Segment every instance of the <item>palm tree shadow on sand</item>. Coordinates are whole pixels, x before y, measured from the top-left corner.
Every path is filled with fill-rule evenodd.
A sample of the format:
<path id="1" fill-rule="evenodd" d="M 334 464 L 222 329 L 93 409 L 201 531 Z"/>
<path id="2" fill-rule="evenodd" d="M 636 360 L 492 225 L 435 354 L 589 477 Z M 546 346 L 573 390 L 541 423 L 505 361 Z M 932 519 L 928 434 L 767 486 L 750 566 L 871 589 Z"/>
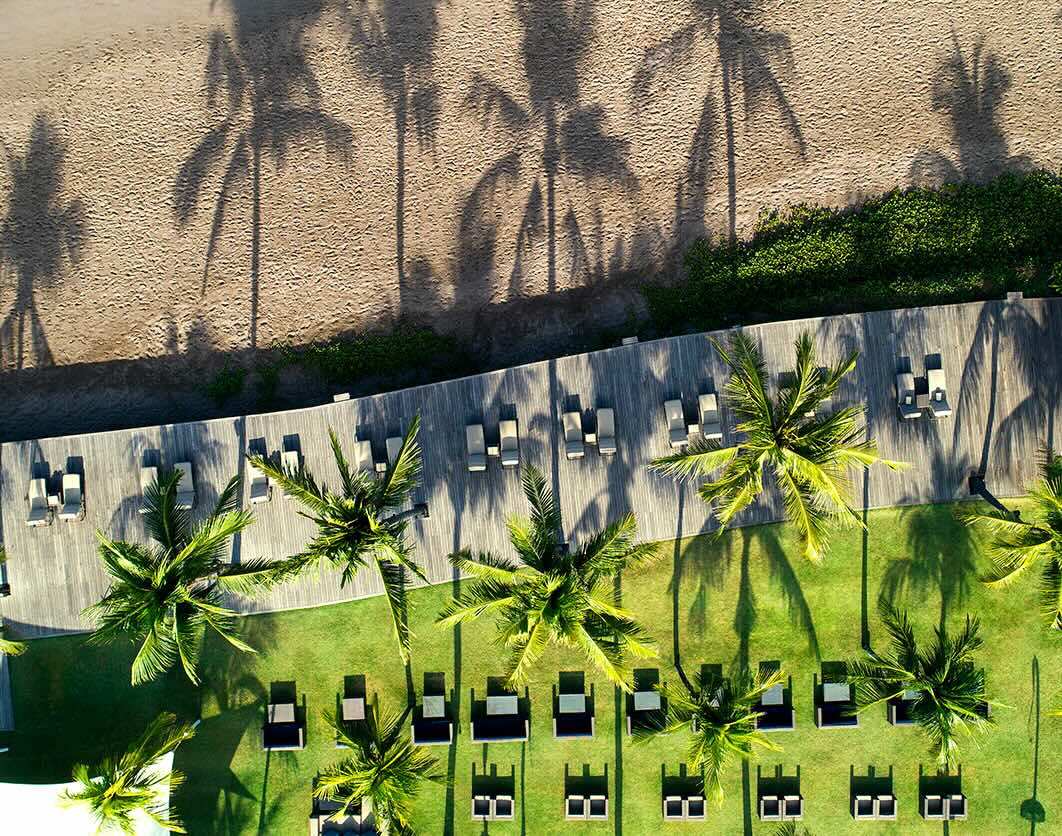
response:
<path id="1" fill-rule="evenodd" d="M 260 270 L 262 157 L 269 155 L 278 170 L 283 167 L 293 146 L 311 142 L 323 143 L 326 153 L 348 158 L 352 144 L 352 129 L 324 111 L 323 95 L 308 57 L 308 33 L 326 8 L 325 0 L 225 0 L 233 13 L 232 35 L 217 27 L 211 33 L 205 76 L 207 106 L 221 121 L 207 132 L 181 165 L 172 190 L 177 227 L 182 230 L 196 214 L 201 191 L 217 192 L 205 256 L 201 292 L 205 293 L 211 265 L 226 221 L 226 211 L 237 190 L 250 188 L 251 211 L 249 346 L 257 346 Z M 211 8 L 223 0 L 212 0 Z"/>
<path id="2" fill-rule="evenodd" d="M 497 133 L 506 149 L 486 170 L 462 205 L 460 219 L 457 288 L 457 304 L 477 307 L 490 297 L 490 289 L 481 286 L 493 272 L 498 226 L 494 197 L 499 190 L 526 189 L 509 278 L 508 299 L 520 296 L 532 254 L 540 241 L 545 240 L 548 292 L 558 289 L 558 225 L 574 243 L 573 272 L 584 263 L 586 249 L 571 196 L 576 188 L 573 179 L 581 180 L 592 198 L 596 189 L 617 189 L 628 194 L 637 188 L 636 178 L 628 165 L 629 143 L 607 132 L 605 107 L 584 102 L 580 88 L 580 67 L 591 45 L 594 22 L 593 0 L 516 0 L 516 12 L 523 31 L 522 54 L 526 92 L 506 88 L 478 73 L 473 73 L 464 105 L 480 117 L 483 127 Z M 567 209 L 558 221 L 558 199 L 570 197 Z"/>
<path id="3" fill-rule="evenodd" d="M 58 131 L 46 114 L 38 113 L 34 119 L 25 153 L 20 156 L 0 140 L 10 180 L 6 209 L 0 224 L 0 266 L 14 275 L 14 293 L 9 305 L 9 311 L 0 325 L 0 370 L 52 365 L 54 360 L 38 310 L 38 293 L 60 282 L 65 264 L 77 265 L 88 233 L 85 205 L 77 199 L 66 202 L 63 193 L 64 165 L 67 149 Z M 0 274 L 0 304 L 8 308 L 6 275 Z"/>
<path id="4" fill-rule="evenodd" d="M 356 64 L 367 81 L 379 88 L 393 114 L 396 149 L 395 262 L 400 292 L 398 316 L 408 318 L 425 308 L 427 300 L 415 297 L 418 284 L 408 277 L 405 250 L 405 209 L 407 186 L 406 142 L 411 120 L 418 143 L 422 149 L 433 149 L 441 108 L 440 89 L 434 78 L 434 51 L 439 29 L 437 9 L 440 0 L 378 0 L 374 3 L 349 4 L 340 12 L 350 31 L 349 44 Z"/>
<path id="5" fill-rule="evenodd" d="M 642 108 L 653 98 L 656 76 L 693 61 L 695 41 L 701 36 L 714 46 L 718 59 L 721 101 L 718 106 L 710 90 L 704 94 L 683 177 L 676 186 L 676 243 L 705 236 L 704 221 L 708 186 L 713 173 L 712 159 L 720 118 L 725 150 L 727 197 L 727 229 L 730 241 L 737 240 L 737 123 L 742 117 L 747 120 L 769 108 L 777 114 L 799 160 L 806 159 L 806 144 L 796 113 L 784 88 L 795 74 L 789 37 L 766 24 L 763 0 L 690 0 L 694 20 L 663 41 L 647 48 L 630 87 L 635 108 Z M 735 96 L 742 98 L 742 112 L 738 112 Z"/>
<path id="6" fill-rule="evenodd" d="M 931 83 L 930 97 L 932 110 L 947 119 L 956 156 L 955 160 L 939 150 L 924 150 L 914 158 L 909 171 L 909 180 L 914 185 L 936 186 L 948 182 L 991 179 L 1006 170 L 1028 170 L 1034 166 L 1028 157 L 1010 155 L 1008 142 L 1000 121 L 1000 112 L 1012 84 L 1010 73 L 999 56 L 985 48 L 985 38 L 980 35 L 966 51 L 952 29 L 950 50 L 941 57 Z"/>

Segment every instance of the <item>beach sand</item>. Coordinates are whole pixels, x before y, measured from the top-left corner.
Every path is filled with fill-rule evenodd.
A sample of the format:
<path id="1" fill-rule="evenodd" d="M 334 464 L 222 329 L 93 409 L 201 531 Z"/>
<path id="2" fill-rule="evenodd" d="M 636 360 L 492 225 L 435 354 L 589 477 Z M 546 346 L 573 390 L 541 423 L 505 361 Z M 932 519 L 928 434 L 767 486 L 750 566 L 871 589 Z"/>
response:
<path id="1" fill-rule="evenodd" d="M 641 304 L 635 287 L 643 278 L 674 273 L 683 245 L 698 236 L 748 235 L 761 211 L 803 201 L 842 207 L 893 188 L 1033 166 L 1057 168 L 1062 157 L 1062 23 L 1057 2 L 867 3 L 577 0 L 328 3 L 318 0 L 0 0 L 0 151 L 0 232 L 4 245 L 0 293 L 0 369 L 90 365 L 101 382 L 108 363 L 234 351 L 388 326 L 402 316 L 472 339 L 506 359 L 521 340 L 542 343 L 573 329 L 621 323 Z"/>

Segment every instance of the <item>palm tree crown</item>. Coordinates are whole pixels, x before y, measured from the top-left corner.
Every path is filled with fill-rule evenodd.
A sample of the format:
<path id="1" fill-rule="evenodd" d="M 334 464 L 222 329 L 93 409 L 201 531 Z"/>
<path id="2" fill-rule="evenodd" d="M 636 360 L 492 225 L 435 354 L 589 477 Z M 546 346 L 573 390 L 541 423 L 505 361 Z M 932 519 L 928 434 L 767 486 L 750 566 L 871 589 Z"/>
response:
<path id="1" fill-rule="evenodd" d="M 870 661 L 847 662 L 847 679 L 853 685 L 858 711 L 913 693 L 917 695 L 910 704 L 910 717 L 925 730 L 932 742 L 930 749 L 941 768 L 953 768 L 957 754 L 956 732 L 983 730 L 994 722 L 988 717 L 984 670 L 976 666 L 970 655 L 982 646 L 978 619 L 967 616 L 964 629 L 953 639 L 944 625 L 936 627 L 934 644 L 927 648 L 919 648 L 906 613 L 883 601 L 880 606 L 882 622 L 891 639 L 890 653 L 867 651 Z"/>
<path id="2" fill-rule="evenodd" d="M 5 626 L 0 622 L 0 654 L 10 656 L 18 656 L 25 652 L 27 648 L 25 643 L 7 639 L 5 636 Z M 6 563 L 6 552 L 2 544 L 0 544 L 0 564 Z"/>
<path id="3" fill-rule="evenodd" d="M 1024 522 L 1013 513 L 992 509 L 974 509 L 959 514 L 968 524 L 982 526 L 993 536 L 987 546 L 987 555 L 992 564 L 990 570 L 981 577 L 981 582 L 990 587 L 1004 587 L 1015 581 L 1036 564 L 1042 564 L 1040 583 L 1041 609 L 1045 620 L 1056 629 L 1062 630 L 1062 457 L 1049 449 L 1044 451 L 1040 479 L 1030 491 L 1030 498 L 1035 506 L 1035 522 Z"/>
<path id="4" fill-rule="evenodd" d="M 666 701 L 666 712 L 661 723 L 636 730 L 636 740 L 646 740 L 662 734 L 688 731 L 691 736 L 687 752 L 687 763 L 691 772 L 702 773 L 705 793 L 721 806 L 724 797 L 722 774 L 731 757 L 749 758 L 753 756 L 755 745 L 770 750 L 780 749 L 757 730 L 756 721 L 760 714 L 755 708 L 764 692 L 783 680 L 783 672 L 776 671 L 764 676 L 754 675 L 744 669 L 728 679 L 707 671 L 698 674 L 694 683 L 690 683 L 680 668 L 681 687 L 664 682 L 657 687 Z"/>
<path id="5" fill-rule="evenodd" d="M 162 770 L 155 766 L 160 759 L 176 749 L 178 745 L 194 735 L 194 725 L 186 723 L 178 723 L 174 714 L 162 713 L 152 721 L 140 737 L 121 755 L 107 758 L 94 769 L 80 762 L 73 767 L 73 780 L 81 784 L 81 789 L 64 791 L 63 798 L 70 803 L 88 805 L 98 823 L 100 833 L 117 832 L 133 834 L 137 831 L 133 814 L 139 811 L 164 828 L 174 832 L 184 833 L 181 823 L 169 814 L 169 806 L 161 794 L 167 790 L 172 791 L 183 783 L 185 777 L 179 772 Z"/>
<path id="6" fill-rule="evenodd" d="M 324 560 L 342 570 L 341 585 L 350 582 L 360 570 L 372 563 L 380 574 L 404 661 L 408 662 L 410 645 L 406 588 L 411 573 L 426 581 L 404 537 L 411 511 L 401 512 L 418 480 L 421 467 L 421 455 L 417 437 L 419 421 L 418 415 L 411 423 L 396 457 L 379 481 L 360 471 L 351 471 L 335 432 L 329 429 L 331 445 L 341 484 L 341 493 L 334 493 L 324 484 L 319 485 L 307 470 L 287 471 L 262 456 L 249 456 L 249 463 L 272 479 L 305 508 L 299 512 L 317 526 L 317 534 L 303 550 L 277 566 L 278 577 L 283 578 Z"/>
<path id="7" fill-rule="evenodd" d="M 722 468 L 721 476 L 704 483 L 699 490 L 702 499 L 713 508 L 722 528 L 763 492 L 763 470 L 770 466 L 783 497 L 787 518 L 796 525 L 804 543 L 804 557 L 819 563 L 827 551 L 830 524 L 861 525 L 860 519 L 847 500 L 847 470 L 856 465 L 868 468 L 878 461 L 895 470 L 903 465 L 879 458 L 875 443 L 865 438 L 861 407 L 851 406 L 820 415 L 823 403 L 833 396 L 844 377 L 854 369 L 858 354 L 854 353 L 831 370 L 819 370 L 810 334 L 804 332 L 795 343 L 796 367 L 792 382 L 782 387 L 775 398 L 769 393 L 767 372 L 760 350 L 751 338 L 741 332 L 733 336 L 727 349 L 713 338 L 712 343 L 732 373 L 726 387 L 728 403 L 739 419 L 736 430 L 746 436 L 740 443 L 724 448 L 714 441 L 699 438 L 677 453 L 657 459 L 650 466 L 659 472 L 682 477 L 709 475 Z"/>
<path id="8" fill-rule="evenodd" d="M 627 653 L 646 658 L 654 654 L 653 642 L 629 613 L 619 607 L 613 581 L 621 570 L 646 564 L 659 554 L 652 544 L 634 545 L 637 521 L 630 513 L 586 541 L 580 549 L 570 553 L 559 542 L 560 514 L 540 472 L 529 466 L 523 476 L 523 489 L 531 508 L 531 519 L 509 518 L 509 537 L 521 563 L 485 554 L 474 559 L 465 551 L 451 556 L 452 565 L 473 577 L 471 585 L 444 608 L 437 623 L 448 626 L 489 614 L 498 616 L 500 641 L 512 651 L 506 674 L 510 687 L 526 683 L 532 666 L 550 643 L 577 648 L 616 684 L 630 691 L 630 673 L 623 661 Z"/>
<path id="9" fill-rule="evenodd" d="M 404 713 L 393 712 L 382 715 L 376 701 L 367 705 L 365 719 L 352 726 L 337 720 L 334 714 L 325 714 L 326 721 L 336 730 L 338 743 L 349 748 L 351 753 L 348 757 L 326 769 L 318 778 L 313 791 L 316 798 L 343 802 L 343 806 L 336 814 L 337 819 L 348 815 L 357 804 L 367 801 L 371 802 L 373 814 L 382 832 L 411 833 L 409 822 L 412 804 L 417 794 L 420 781 L 445 784 L 445 776 L 435 771 L 437 760 L 422 747 L 412 744 L 404 733 L 408 710 Z"/>
<path id="10" fill-rule="evenodd" d="M 209 626 L 238 650 L 254 651 L 237 636 L 236 613 L 224 606 L 225 592 L 246 594 L 275 582 L 278 573 L 268 561 L 252 560 L 233 565 L 227 561 L 229 540 L 253 522 L 251 513 L 237 510 L 239 481 L 236 476 L 227 484 L 210 516 L 199 526 L 193 526 L 190 512 L 177 505 L 177 488 L 182 473 L 176 471 L 145 489 L 143 522 L 156 544 L 151 546 L 110 540 L 97 530 L 101 557 L 113 581 L 103 600 L 85 610 L 98 624 L 92 640 L 98 643 L 130 638 L 141 645 L 132 665 L 131 678 L 134 685 L 153 680 L 171 668 L 178 660 L 191 682 L 198 684 L 197 666 L 204 629 Z"/>

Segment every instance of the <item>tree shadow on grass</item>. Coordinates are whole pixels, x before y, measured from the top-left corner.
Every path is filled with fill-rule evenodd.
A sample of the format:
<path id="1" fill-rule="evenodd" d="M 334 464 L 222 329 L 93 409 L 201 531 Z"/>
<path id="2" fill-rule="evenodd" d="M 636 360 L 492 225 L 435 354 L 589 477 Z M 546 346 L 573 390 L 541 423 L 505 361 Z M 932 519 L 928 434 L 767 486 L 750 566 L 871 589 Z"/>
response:
<path id="1" fill-rule="evenodd" d="M 256 747 L 265 704 L 269 695 L 267 685 L 252 672 L 249 657 L 218 638 L 210 638 L 204 650 L 202 667 L 203 691 L 217 712 L 202 720 L 195 737 L 178 750 L 174 765 L 189 776 L 189 780 L 176 797 L 176 808 L 192 832 L 210 832 L 222 834 L 245 833 L 247 822 L 255 820 L 264 821 L 276 814 L 281 799 L 275 799 L 267 805 L 264 788 L 249 788 L 231 766 L 242 743 L 249 738 Z M 275 619 L 269 615 L 243 619 L 243 639 L 263 655 L 276 648 Z"/>
<path id="2" fill-rule="evenodd" d="M 1033 773 L 1031 797 L 1022 802 L 1020 808 L 1020 816 L 1030 822 L 1030 836 L 1034 836 L 1037 824 L 1046 822 L 1046 812 L 1042 803 L 1038 797 L 1038 786 L 1040 735 L 1040 674 L 1038 657 L 1034 656 L 1032 660 L 1032 678 L 1031 683 L 1032 689 L 1030 705 L 1030 720 L 1034 727 Z"/>
<path id="3" fill-rule="evenodd" d="M 939 594 L 940 602 L 939 623 L 945 626 L 949 616 L 962 606 L 969 594 L 971 581 L 977 570 L 977 546 L 971 531 L 955 517 L 950 506 L 919 506 L 901 511 L 901 524 L 907 533 L 908 556 L 893 560 L 886 569 L 879 592 L 879 599 L 892 603 L 902 599 L 924 602 L 933 594 Z"/>

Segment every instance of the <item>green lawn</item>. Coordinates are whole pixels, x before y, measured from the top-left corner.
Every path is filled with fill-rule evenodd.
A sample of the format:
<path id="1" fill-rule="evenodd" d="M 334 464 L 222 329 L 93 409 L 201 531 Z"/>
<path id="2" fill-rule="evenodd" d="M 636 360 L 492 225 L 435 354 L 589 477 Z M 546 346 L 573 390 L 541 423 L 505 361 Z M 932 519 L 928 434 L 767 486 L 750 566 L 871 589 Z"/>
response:
<path id="1" fill-rule="evenodd" d="M 71 760 L 88 758 L 127 741 L 162 707 L 204 717 L 197 737 L 178 750 L 177 765 L 189 775 L 179 805 L 191 834 L 305 834 L 311 778 L 337 754 L 320 712 L 334 706 L 345 675 L 366 673 L 369 690 L 394 707 L 406 700 L 406 682 L 382 599 L 343 605 L 247 618 L 245 635 L 262 652 L 244 656 L 211 639 L 203 655 L 204 686 L 198 693 L 176 677 L 134 691 L 128 684 L 129 652 L 90 646 L 81 636 L 40 640 L 12 664 L 17 732 L 1 736 L 0 776 L 8 779 L 67 780 Z M 839 533 L 824 569 L 805 565 L 787 528 L 767 526 L 661 546 L 667 552 L 657 567 L 623 578 L 623 598 L 659 638 L 661 675 L 674 679 L 676 622 L 680 657 L 690 671 L 702 664 L 781 659 L 793 677 L 798 729 L 772 737 L 785 751 L 765 754 L 751 765 L 749 790 L 755 799 L 757 765 L 770 772 L 780 763 L 789 775 L 800 766 L 807 827 L 814 833 L 940 833 L 941 826 L 924 823 L 916 812 L 919 764 L 933 769 L 926 742 L 917 729 L 889 727 L 881 710 L 865 715 L 859 729 L 816 730 L 810 692 L 819 660 L 843 659 L 860 653 L 864 551 L 859 531 Z M 551 736 L 550 698 L 558 671 L 588 667 L 576 654 L 550 652 L 530 689 L 533 720 L 529 744 L 471 745 L 468 735 L 469 690 L 482 697 L 488 676 L 501 673 L 501 657 L 488 620 L 464 627 L 459 637 L 433 627 L 434 616 L 453 589 L 440 587 L 415 592 L 413 679 L 419 689 L 425 671 L 445 671 L 448 685 L 458 687 L 462 723 L 456 747 L 434 749 L 453 789 L 428 787 L 417 804 L 416 825 L 422 834 L 484 832 L 468 815 L 473 772 L 513 776 L 518 801 L 513 825 L 490 824 L 490 833 L 652 833 L 661 826 L 661 771 L 677 775 L 684 751 L 682 739 L 635 745 L 616 731 L 623 707 L 605 681 L 587 672 L 596 689 L 597 737 L 590 741 L 557 742 Z M 1010 707 L 997 712 L 999 727 L 987 736 L 962 742 L 963 788 L 970 799 L 970 819 L 953 832 L 1027 834 L 1019 808 L 1033 793 L 1035 738 L 1039 732 L 1038 797 L 1051 827 L 1062 808 L 1062 719 L 1036 719 L 1033 671 L 1038 663 L 1043 714 L 1061 698 L 1060 636 L 1038 623 L 1033 579 L 1004 592 L 987 592 L 976 581 L 977 543 L 954 519 L 949 505 L 870 513 L 867 554 L 871 637 L 881 638 L 873 604 L 884 590 L 906 603 L 923 633 L 946 614 L 953 625 L 968 611 L 980 615 L 987 644 L 982 653 L 992 696 Z M 295 680 L 309 715 L 307 750 L 266 756 L 259 748 L 258 728 L 271 681 Z M 895 824 L 853 824 L 848 812 L 849 770 L 893 766 L 901 819 Z M 565 767 L 575 774 L 608 775 L 612 819 L 606 824 L 568 824 L 563 821 L 562 790 Z M 769 833 L 743 797 L 742 768 L 736 764 L 727 776 L 728 796 L 722 809 L 709 811 L 709 825 L 666 825 L 666 832 L 741 833 L 747 816 L 753 833 Z"/>

